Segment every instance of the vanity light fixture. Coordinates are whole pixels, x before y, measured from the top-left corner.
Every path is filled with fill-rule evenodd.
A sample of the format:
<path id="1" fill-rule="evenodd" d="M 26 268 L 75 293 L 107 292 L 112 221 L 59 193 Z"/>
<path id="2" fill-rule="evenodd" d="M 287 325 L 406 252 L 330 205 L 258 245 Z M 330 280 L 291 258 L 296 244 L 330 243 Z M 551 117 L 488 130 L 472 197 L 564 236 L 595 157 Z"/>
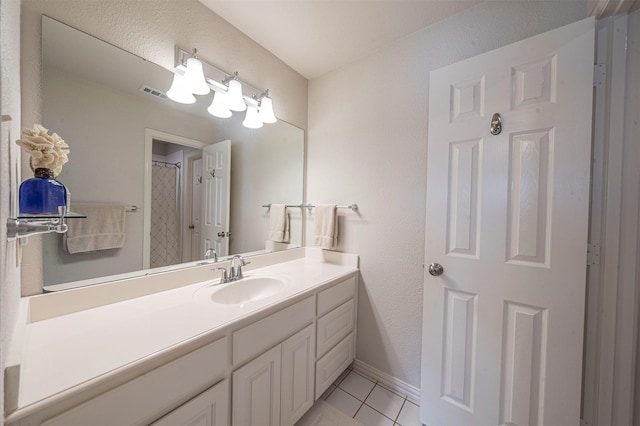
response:
<path id="1" fill-rule="evenodd" d="M 244 121 L 242 122 L 243 126 L 247 128 L 254 129 L 260 128 L 263 126 L 263 122 L 260 120 L 257 106 L 253 105 L 248 105 L 246 115 Z"/>
<path id="2" fill-rule="evenodd" d="M 197 49 L 194 48 L 192 57 L 188 58 L 186 62 L 186 69 L 184 77 L 188 81 L 191 92 L 195 95 L 205 95 L 210 92 L 210 88 L 205 79 L 202 62 L 197 59 Z"/>
<path id="3" fill-rule="evenodd" d="M 269 88 L 265 92 L 258 97 L 260 109 L 259 110 L 259 119 L 264 123 L 268 124 L 275 123 L 277 120 L 274 113 L 272 100 L 269 96 Z"/>
<path id="4" fill-rule="evenodd" d="M 212 115 L 219 118 L 229 118 L 232 116 L 232 112 L 229 107 L 227 99 L 227 93 L 221 90 L 219 91 L 215 91 L 213 99 L 211 104 L 208 108 L 207 111 Z"/>
<path id="5" fill-rule="evenodd" d="M 227 95 L 227 100 L 229 105 L 229 109 L 240 112 L 246 110 L 247 106 L 243 98 L 242 85 L 237 78 L 238 74 L 236 71 L 233 76 L 228 77 L 224 79 L 222 83 L 228 86 Z"/>
<path id="6" fill-rule="evenodd" d="M 195 103 L 196 99 L 193 95 L 190 89 L 190 85 L 183 75 L 175 73 L 173 79 L 172 84 L 170 88 L 166 93 L 168 98 L 176 102 L 184 104 L 191 104 Z"/>
<path id="7" fill-rule="evenodd" d="M 227 118 L 232 116 L 232 111 L 247 111 L 243 124 L 250 128 L 261 128 L 263 123 L 273 123 L 277 121 L 273 109 L 273 103 L 268 90 L 263 92 L 239 80 L 237 71 L 231 75 L 216 67 L 197 58 L 197 48 L 190 52 L 176 46 L 175 57 L 175 64 L 176 70 L 172 85 L 167 94 L 169 98 L 177 102 L 188 104 L 196 102 L 194 95 L 208 94 L 211 89 L 215 92 L 211 103 L 207 110 L 211 115 L 220 118 Z"/>

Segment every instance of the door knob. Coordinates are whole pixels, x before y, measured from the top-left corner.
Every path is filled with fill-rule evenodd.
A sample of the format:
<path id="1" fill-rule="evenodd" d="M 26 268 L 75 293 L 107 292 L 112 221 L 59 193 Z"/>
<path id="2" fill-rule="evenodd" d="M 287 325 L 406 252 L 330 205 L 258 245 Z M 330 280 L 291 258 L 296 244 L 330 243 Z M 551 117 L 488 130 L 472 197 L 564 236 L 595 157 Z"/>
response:
<path id="1" fill-rule="evenodd" d="M 429 273 L 433 276 L 439 276 L 443 274 L 444 270 L 444 268 L 438 263 L 431 263 L 428 268 Z"/>

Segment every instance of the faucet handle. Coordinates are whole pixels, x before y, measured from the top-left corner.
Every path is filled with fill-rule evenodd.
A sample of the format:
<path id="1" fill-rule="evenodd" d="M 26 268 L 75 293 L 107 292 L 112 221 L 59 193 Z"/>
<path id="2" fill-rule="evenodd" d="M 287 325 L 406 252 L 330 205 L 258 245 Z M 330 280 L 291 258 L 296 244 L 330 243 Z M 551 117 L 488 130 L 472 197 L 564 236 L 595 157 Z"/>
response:
<path id="1" fill-rule="evenodd" d="M 222 274 L 220 280 L 220 284 L 226 283 L 229 281 L 226 269 L 222 267 L 219 267 L 211 269 L 211 271 L 215 271 L 220 270 L 222 271 Z"/>

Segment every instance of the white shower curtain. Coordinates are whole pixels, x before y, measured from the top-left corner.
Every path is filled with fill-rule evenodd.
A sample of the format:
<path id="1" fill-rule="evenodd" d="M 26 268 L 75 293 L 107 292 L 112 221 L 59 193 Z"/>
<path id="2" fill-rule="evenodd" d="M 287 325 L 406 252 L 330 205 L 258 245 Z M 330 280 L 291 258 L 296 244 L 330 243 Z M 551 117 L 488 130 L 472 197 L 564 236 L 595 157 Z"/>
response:
<path id="1" fill-rule="evenodd" d="M 173 165 L 162 165 L 152 164 L 152 198 L 150 248 L 150 264 L 151 268 L 181 263 L 181 242 L 179 232 L 179 213 L 178 209 L 179 191 L 179 169 Z"/>

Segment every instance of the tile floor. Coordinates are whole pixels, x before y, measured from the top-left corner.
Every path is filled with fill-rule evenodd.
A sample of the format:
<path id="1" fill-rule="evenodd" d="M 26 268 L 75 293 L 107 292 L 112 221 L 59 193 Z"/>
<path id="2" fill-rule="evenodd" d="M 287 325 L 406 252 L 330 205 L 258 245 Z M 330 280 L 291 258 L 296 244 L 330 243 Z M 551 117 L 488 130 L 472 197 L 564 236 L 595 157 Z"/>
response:
<path id="1" fill-rule="evenodd" d="M 407 400 L 406 396 L 400 395 L 386 388 L 381 384 L 348 368 L 321 397 L 328 403 L 366 426 L 420 426 L 419 415 L 419 406 Z"/>

